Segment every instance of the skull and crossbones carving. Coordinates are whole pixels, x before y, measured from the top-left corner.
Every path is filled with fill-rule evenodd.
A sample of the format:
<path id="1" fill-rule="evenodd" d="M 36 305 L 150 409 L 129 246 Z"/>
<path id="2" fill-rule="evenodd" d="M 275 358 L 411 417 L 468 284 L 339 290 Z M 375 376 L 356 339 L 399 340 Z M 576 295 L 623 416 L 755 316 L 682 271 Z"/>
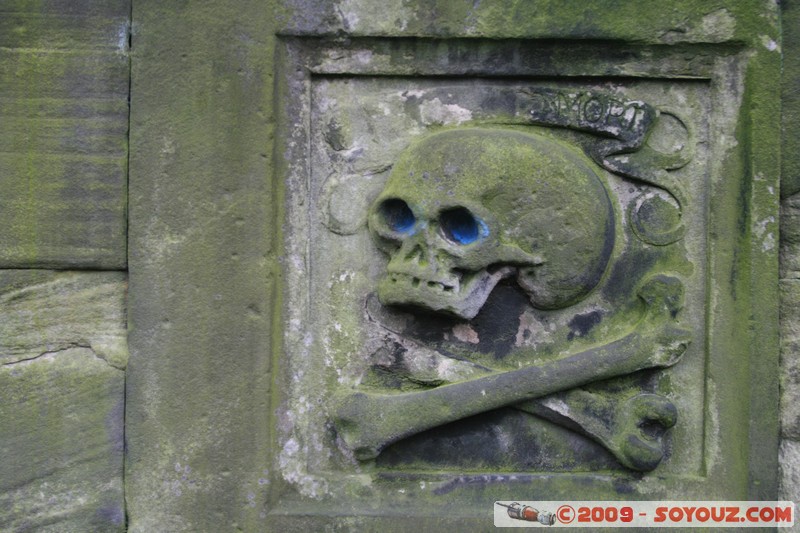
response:
<path id="1" fill-rule="evenodd" d="M 436 133 L 407 148 L 393 167 L 389 180 L 369 211 L 369 227 L 376 244 L 390 256 L 385 277 L 379 283 L 377 293 L 382 305 L 417 308 L 466 320 L 474 319 L 500 280 L 513 279 L 536 310 L 562 310 L 586 298 L 602 279 L 613 252 L 615 237 L 615 212 L 605 185 L 586 160 L 566 146 L 540 136 L 512 130 L 467 128 Z M 548 362 L 513 370 L 480 372 L 467 379 L 425 390 L 398 394 L 380 394 L 349 390 L 338 395 L 333 420 L 342 440 L 360 460 L 374 458 L 387 445 L 430 428 L 506 405 L 562 423 L 549 407 L 554 399 L 578 407 L 593 402 L 592 393 L 579 388 L 583 385 L 649 368 L 667 367 L 677 362 L 689 343 L 688 333 L 675 325 L 683 288 L 676 278 L 656 276 L 642 283 L 637 294 L 642 304 L 641 318 L 627 333 L 600 345 Z M 574 409 L 565 422 L 609 449 L 625 467 L 642 470 L 655 468 L 664 454 L 660 436 L 675 423 L 675 409 L 669 401 L 653 393 L 615 399 L 611 394 L 593 399 L 612 405 L 605 411 L 616 413 L 602 422 L 593 419 L 589 409 Z"/>

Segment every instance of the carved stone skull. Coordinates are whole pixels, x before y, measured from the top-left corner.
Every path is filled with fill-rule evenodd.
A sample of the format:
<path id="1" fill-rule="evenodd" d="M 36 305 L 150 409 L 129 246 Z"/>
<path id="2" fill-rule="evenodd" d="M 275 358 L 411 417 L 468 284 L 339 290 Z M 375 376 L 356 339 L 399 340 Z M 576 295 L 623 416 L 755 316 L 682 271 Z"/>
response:
<path id="1" fill-rule="evenodd" d="M 542 309 L 564 308 L 584 298 L 599 282 L 609 262 L 615 235 L 614 210 L 602 181 L 582 155 L 550 139 L 512 130 L 470 128 L 451 130 L 427 136 L 405 150 L 395 164 L 386 185 L 370 209 L 369 228 L 376 242 L 390 257 L 385 278 L 379 283 L 378 296 L 384 305 L 415 306 L 471 320 L 477 314 L 496 285 L 504 277 L 514 276 L 534 307 Z"/>

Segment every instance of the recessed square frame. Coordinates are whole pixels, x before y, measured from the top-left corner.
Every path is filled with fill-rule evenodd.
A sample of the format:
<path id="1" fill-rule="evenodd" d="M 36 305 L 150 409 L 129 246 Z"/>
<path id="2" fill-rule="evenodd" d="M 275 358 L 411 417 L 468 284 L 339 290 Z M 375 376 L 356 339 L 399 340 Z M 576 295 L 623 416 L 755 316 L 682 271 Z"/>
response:
<path id="1" fill-rule="evenodd" d="M 776 162 L 759 156 L 763 147 L 779 141 L 778 118 L 772 108 L 755 109 L 754 104 L 770 84 L 747 74 L 751 56 L 744 47 L 733 45 L 633 45 L 619 42 L 392 38 L 356 38 L 344 40 L 282 36 L 278 46 L 277 93 L 279 116 L 278 165 L 275 177 L 282 203 L 283 261 L 282 315 L 275 324 L 283 339 L 273 362 L 274 374 L 272 428 L 273 472 L 269 521 L 279 527 L 307 519 L 309 524 L 398 525 L 402 516 L 402 528 L 448 524 L 468 526 L 487 525 L 494 500 L 614 499 L 777 500 L 777 450 L 778 442 L 777 243 L 778 191 Z M 700 332 L 693 344 L 694 371 L 703 371 L 697 458 L 691 468 L 642 475 L 623 472 L 564 473 L 496 472 L 388 472 L 354 466 L 352 471 L 318 469 L 314 454 L 327 453 L 308 431 L 296 439 L 296 425 L 324 422 L 325 416 L 296 417 L 298 410 L 325 412 L 325 393 L 315 400 L 298 402 L 297 391 L 321 378 L 327 356 L 314 332 L 325 325 L 315 322 L 314 306 L 327 305 L 331 294 L 320 294 L 314 283 L 319 254 L 312 254 L 318 215 L 319 178 L 312 178 L 319 155 L 312 147 L 316 124 L 312 123 L 314 90 L 318 84 L 349 79 L 401 85 L 519 84 L 597 88 L 613 83 L 625 88 L 645 84 L 696 87 L 705 97 L 709 116 L 700 119 L 707 137 L 699 140 L 706 152 L 703 184 L 698 188 L 696 213 L 704 225 L 700 230 L 702 274 L 695 288 L 702 297 Z M 333 430 L 321 427 L 316 436 Z"/>

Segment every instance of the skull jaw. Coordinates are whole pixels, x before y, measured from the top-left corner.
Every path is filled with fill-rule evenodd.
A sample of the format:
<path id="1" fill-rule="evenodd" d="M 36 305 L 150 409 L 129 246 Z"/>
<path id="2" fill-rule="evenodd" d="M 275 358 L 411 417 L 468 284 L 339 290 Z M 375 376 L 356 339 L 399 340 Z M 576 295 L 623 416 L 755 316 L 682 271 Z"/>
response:
<path id="1" fill-rule="evenodd" d="M 378 297 L 382 304 L 389 306 L 393 305 L 418 307 L 438 313 L 444 313 L 468 320 L 476 316 L 499 281 L 514 274 L 516 269 L 509 266 L 505 266 L 491 272 L 484 270 L 463 276 L 460 284 L 454 286 L 406 274 L 390 273 L 378 284 Z"/>

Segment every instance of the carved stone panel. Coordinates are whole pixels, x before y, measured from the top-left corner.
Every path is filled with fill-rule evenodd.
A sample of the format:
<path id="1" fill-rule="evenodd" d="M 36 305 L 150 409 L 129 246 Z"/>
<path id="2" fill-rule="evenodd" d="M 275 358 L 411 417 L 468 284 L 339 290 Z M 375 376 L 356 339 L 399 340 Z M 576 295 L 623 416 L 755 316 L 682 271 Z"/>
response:
<path id="1" fill-rule="evenodd" d="M 739 193 L 743 177 L 726 175 L 746 150 L 735 142 L 736 113 L 743 103 L 743 58 L 726 49 L 701 57 L 657 48 L 631 47 L 590 53 L 577 47 L 461 44 L 442 65 L 416 60 L 414 76 L 408 76 L 409 57 L 428 56 L 403 53 L 407 43 L 376 40 L 307 48 L 303 39 L 284 41 L 285 88 L 292 97 L 286 109 L 285 180 L 286 185 L 284 339 L 277 384 L 275 493 L 284 513 L 292 516 L 307 500 L 352 509 L 354 515 L 369 514 L 369 500 L 400 498 L 399 506 L 417 517 L 449 502 L 575 496 L 577 489 L 585 499 L 713 497 L 722 481 L 747 494 L 747 467 L 722 469 L 719 462 L 738 453 L 724 438 L 734 435 L 722 422 L 742 413 L 741 405 L 722 399 L 735 393 L 738 378 L 724 372 L 731 360 L 747 361 L 747 353 L 732 354 L 738 327 L 725 298 L 740 282 L 729 277 L 730 292 L 708 281 L 736 269 L 735 260 L 721 250 L 714 236 L 737 229 L 723 206 Z M 511 76 L 475 59 L 483 53 L 507 54 L 517 69 Z M 519 58 L 559 56 L 564 69 Z"/>

